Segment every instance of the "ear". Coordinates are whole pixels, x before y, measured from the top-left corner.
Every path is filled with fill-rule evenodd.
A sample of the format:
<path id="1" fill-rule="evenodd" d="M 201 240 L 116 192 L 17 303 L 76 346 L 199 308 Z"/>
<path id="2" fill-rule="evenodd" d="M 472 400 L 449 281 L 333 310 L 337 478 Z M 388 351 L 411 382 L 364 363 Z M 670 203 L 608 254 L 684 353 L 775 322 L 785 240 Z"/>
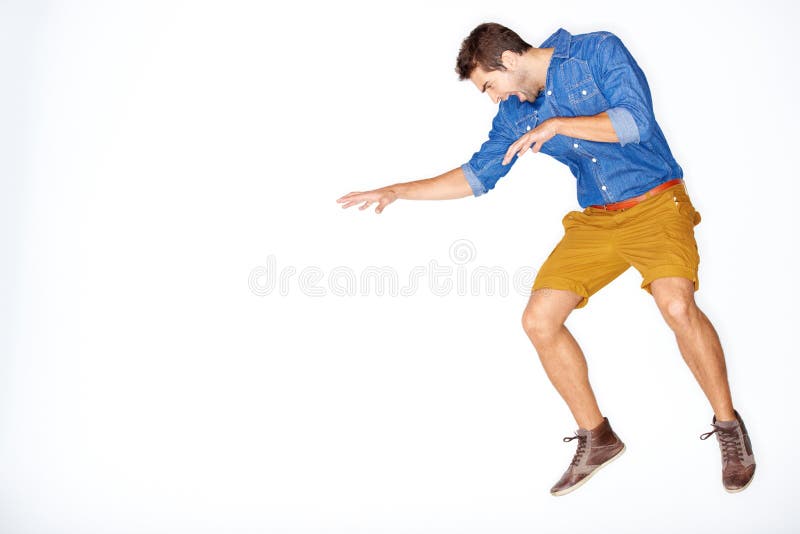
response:
<path id="1" fill-rule="evenodd" d="M 504 67 L 508 70 L 512 70 L 516 69 L 520 56 L 512 51 L 506 49 L 501 55 L 501 61 Z"/>

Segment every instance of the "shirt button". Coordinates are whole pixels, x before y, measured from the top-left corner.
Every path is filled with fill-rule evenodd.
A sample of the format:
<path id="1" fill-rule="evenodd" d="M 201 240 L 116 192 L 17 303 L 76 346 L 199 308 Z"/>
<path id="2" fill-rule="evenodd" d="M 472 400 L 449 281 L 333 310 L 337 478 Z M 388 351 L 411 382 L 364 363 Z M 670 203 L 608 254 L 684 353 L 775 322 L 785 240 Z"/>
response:
<path id="1" fill-rule="evenodd" d="M 552 95 L 552 91 L 550 90 L 548 90 L 546 94 L 548 95 L 546 96 L 548 96 Z"/>
<path id="2" fill-rule="evenodd" d="M 531 129 L 530 125 L 529 124 L 526 128 L 527 131 L 530 131 Z"/>
<path id="3" fill-rule="evenodd" d="M 597 159 L 596 158 L 592 158 L 592 162 L 595 163 L 597 162 Z"/>
<path id="4" fill-rule="evenodd" d="M 608 190 L 606 189 L 608 188 L 604 185 L 600 188 L 604 191 Z"/>
<path id="5" fill-rule="evenodd" d="M 576 143 L 574 143 L 573 146 L 573 148 L 578 148 L 578 144 Z"/>
<path id="6" fill-rule="evenodd" d="M 581 94 L 585 96 L 586 94 L 587 96 L 587 92 L 586 90 L 582 90 L 581 93 Z"/>

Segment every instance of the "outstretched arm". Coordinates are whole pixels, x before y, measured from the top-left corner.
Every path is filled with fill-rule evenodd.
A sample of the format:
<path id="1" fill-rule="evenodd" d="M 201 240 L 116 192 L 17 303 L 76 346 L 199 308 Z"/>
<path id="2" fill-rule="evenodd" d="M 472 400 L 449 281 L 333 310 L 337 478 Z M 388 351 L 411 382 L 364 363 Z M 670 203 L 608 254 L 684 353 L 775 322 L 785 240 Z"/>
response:
<path id="1" fill-rule="evenodd" d="M 337 202 L 342 203 L 342 208 L 347 208 L 363 202 L 359 209 L 364 210 L 374 203 L 379 203 L 374 212 L 380 214 L 386 206 L 397 199 L 418 200 L 440 200 L 455 199 L 473 195 L 472 189 L 467 181 L 462 169 L 458 167 L 441 175 L 431 178 L 395 184 L 370 191 L 362 192 L 351 192 L 339 198 Z"/>

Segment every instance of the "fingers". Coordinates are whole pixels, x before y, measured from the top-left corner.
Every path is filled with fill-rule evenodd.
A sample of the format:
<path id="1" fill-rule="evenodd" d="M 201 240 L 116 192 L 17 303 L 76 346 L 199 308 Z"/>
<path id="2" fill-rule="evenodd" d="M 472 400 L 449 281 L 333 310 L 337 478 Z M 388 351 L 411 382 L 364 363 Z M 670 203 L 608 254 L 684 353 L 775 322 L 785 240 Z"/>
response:
<path id="1" fill-rule="evenodd" d="M 365 210 L 377 202 L 379 202 L 375 213 L 382 213 L 383 209 L 389 202 L 388 200 L 382 200 L 370 194 L 371 192 L 354 192 L 343 196 L 336 201 L 342 204 L 342 209 L 344 209 L 360 204 L 359 210 Z"/>
<path id="2" fill-rule="evenodd" d="M 524 142 L 526 143 L 518 144 L 516 143 L 510 147 L 505 156 L 502 162 L 502 165 L 506 165 L 515 157 L 521 157 L 530 147 L 531 142 Z"/>
<path id="3" fill-rule="evenodd" d="M 376 191 L 358 192 L 352 192 L 337 199 L 337 202 L 342 204 L 343 209 L 359 204 L 359 210 L 364 210 L 377 202 L 376 213 L 380 214 L 386 206 L 395 200 L 396 196 L 392 193 L 388 193 L 382 190 L 374 190 Z"/>
<path id="4" fill-rule="evenodd" d="M 509 147 L 503 160 L 501 165 L 507 165 L 512 160 L 514 156 L 521 157 L 531 146 L 535 141 L 535 137 L 529 133 L 522 136 Z"/>
<path id="5" fill-rule="evenodd" d="M 346 195 L 337 200 L 337 202 L 342 203 L 342 208 L 345 209 L 350 207 L 361 202 L 362 200 L 361 195 L 356 193 L 353 193 Z"/>
<path id="6" fill-rule="evenodd" d="M 510 145 L 502 162 L 502 165 L 508 165 L 514 157 L 522 157 L 529 149 L 537 154 L 541 149 L 542 145 L 556 135 L 555 131 L 545 128 L 543 124 L 520 137 L 511 145 Z"/>
<path id="7" fill-rule="evenodd" d="M 522 147 L 520 149 L 517 154 L 517 157 L 521 157 L 527 150 L 531 148 L 531 146 L 532 142 L 530 143 L 524 143 Z"/>
<path id="8" fill-rule="evenodd" d="M 364 194 L 361 192 L 351 192 L 337 199 L 337 203 L 342 203 L 352 199 L 354 196 Z"/>
<path id="9" fill-rule="evenodd" d="M 357 204 L 370 200 L 368 199 L 369 192 L 352 192 L 337 199 L 337 203 L 343 203 L 342 208 L 345 209 Z"/>
<path id="10" fill-rule="evenodd" d="M 502 165 L 507 165 L 513 158 L 513 156 L 517 149 L 517 143 L 519 142 L 514 142 L 508 149 L 506 153 L 502 162 Z"/>

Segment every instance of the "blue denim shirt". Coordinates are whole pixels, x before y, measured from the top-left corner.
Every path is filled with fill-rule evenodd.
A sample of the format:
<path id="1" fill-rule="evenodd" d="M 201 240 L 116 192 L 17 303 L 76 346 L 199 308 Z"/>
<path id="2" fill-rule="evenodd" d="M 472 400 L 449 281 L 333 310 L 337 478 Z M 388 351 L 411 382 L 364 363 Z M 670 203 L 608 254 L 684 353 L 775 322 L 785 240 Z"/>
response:
<path id="1" fill-rule="evenodd" d="M 577 198 L 581 206 L 612 203 L 636 196 L 670 179 L 683 177 L 683 171 L 673 157 L 663 133 L 655 120 L 649 87 L 644 74 L 619 38 L 608 31 L 573 35 L 561 28 L 541 44 L 541 48 L 555 48 L 547 73 L 545 88 L 534 102 L 521 102 L 515 95 L 500 103 L 488 139 L 462 168 L 475 197 L 488 192 L 512 167 L 517 157 L 504 167 L 501 163 L 509 146 L 522 135 L 550 117 L 593 116 L 606 110 L 619 140 L 613 143 L 597 142 L 557 135 L 542 145 L 541 152 L 550 155 L 568 166 L 577 180 Z"/>

